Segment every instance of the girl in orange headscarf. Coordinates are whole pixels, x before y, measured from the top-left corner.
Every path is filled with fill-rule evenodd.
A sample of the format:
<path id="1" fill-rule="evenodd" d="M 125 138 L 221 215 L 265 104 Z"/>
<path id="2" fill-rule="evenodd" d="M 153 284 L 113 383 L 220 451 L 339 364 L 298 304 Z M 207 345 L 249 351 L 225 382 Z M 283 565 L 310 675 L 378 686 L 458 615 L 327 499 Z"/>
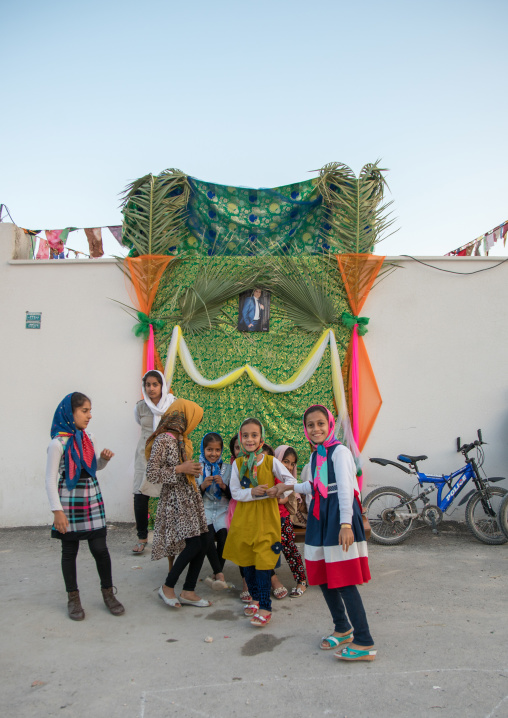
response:
<path id="1" fill-rule="evenodd" d="M 163 416 L 157 429 L 149 438 L 146 445 L 147 466 L 146 477 L 149 482 L 162 484 L 155 522 L 152 550 L 152 560 L 178 555 L 163 585 L 159 588 L 159 596 L 169 607 L 180 608 L 182 604 L 204 607 L 211 606 L 210 602 L 200 598 L 194 591 L 207 549 L 207 524 L 202 500 L 194 478 L 201 474 L 201 465 L 192 460 L 193 446 L 188 436 L 202 420 L 203 409 L 193 402 L 178 398 Z M 188 565 L 187 575 L 179 599 L 175 593 L 174 588 L 181 574 Z"/>

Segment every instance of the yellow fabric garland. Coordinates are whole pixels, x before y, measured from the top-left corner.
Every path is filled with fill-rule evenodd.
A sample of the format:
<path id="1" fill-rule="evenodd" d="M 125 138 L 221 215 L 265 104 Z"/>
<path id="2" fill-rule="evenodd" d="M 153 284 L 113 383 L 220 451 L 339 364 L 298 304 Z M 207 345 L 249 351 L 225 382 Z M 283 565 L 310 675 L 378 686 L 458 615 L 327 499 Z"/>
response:
<path id="1" fill-rule="evenodd" d="M 295 373 L 286 381 L 278 383 L 271 382 L 259 371 L 248 364 L 237 368 L 225 375 L 213 380 L 206 379 L 197 369 L 187 346 L 180 326 L 176 325 L 173 330 L 170 344 L 168 348 L 165 372 L 167 387 L 171 386 L 177 357 L 178 355 L 185 371 L 194 382 L 204 387 L 219 390 L 237 381 L 245 372 L 254 384 L 265 391 L 273 393 L 283 393 L 293 391 L 301 387 L 308 381 L 318 368 L 327 346 L 330 345 L 333 394 L 338 411 L 337 423 L 341 426 L 347 444 L 355 456 L 358 456 L 358 451 L 354 443 L 346 403 L 339 356 L 334 331 L 330 329 L 325 330 L 317 341 L 305 360 Z"/>

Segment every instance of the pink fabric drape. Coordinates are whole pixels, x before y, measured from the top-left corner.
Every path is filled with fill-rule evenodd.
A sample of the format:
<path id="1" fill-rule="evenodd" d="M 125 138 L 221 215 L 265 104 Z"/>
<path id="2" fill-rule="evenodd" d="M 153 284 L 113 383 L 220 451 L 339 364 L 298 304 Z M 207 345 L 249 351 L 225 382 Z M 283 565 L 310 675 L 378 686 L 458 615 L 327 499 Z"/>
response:
<path id="1" fill-rule="evenodd" d="M 147 352 L 146 371 L 152 371 L 155 367 L 155 350 L 154 337 L 153 326 L 151 323 L 149 326 L 149 336 L 148 341 Z"/>
<path id="2" fill-rule="evenodd" d="M 352 340 L 351 374 L 353 412 L 353 435 L 356 445 L 359 446 L 359 372 L 358 349 L 358 325 L 356 324 L 353 329 Z M 363 476 L 358 476 L 358 482 L 360 491 L 362 490 Z"/>

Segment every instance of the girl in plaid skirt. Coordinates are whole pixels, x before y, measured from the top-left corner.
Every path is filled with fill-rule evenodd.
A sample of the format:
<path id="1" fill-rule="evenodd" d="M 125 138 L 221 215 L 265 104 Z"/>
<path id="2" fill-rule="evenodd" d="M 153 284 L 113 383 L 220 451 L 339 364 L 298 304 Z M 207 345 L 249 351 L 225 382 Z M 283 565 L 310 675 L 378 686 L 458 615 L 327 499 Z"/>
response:
<path id="1" fill-rule="evenodd" d="M 76 572 L 76 560 L 81 540 L 86 539 L 97 566 L 104 603 L 115 617 L 124 613 L 124 606 L 115 598 L 111 570 L 111 561 L 106 542 L 106 522 L 103 499 L 95 472 L 105 467 L 114 454 L 109 449 L 103 449 L 97 461 L 92 436 L 85 431 L 92 417 L 90 400 L 83 394 L 75 392 L 66 396 L 56 409 L 51 429 L 52 440 L 48 448 L 46 475 L 46 488 L 54 520 L 51 536 L 61 540 L 62 550 L 62 570 L 68 596 L 68 613 L 71 620 L 83 620 L 85 616 L 80 600 Z"/>

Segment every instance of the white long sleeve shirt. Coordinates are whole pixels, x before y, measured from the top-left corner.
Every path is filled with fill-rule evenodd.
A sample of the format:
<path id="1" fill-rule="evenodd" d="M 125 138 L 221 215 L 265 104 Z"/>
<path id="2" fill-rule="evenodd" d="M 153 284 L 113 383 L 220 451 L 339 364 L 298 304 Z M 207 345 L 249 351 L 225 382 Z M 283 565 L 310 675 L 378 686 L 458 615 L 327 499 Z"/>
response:
<path id="1" fill-rule="evenodd" d="M 70 437 L 57 437 L 50 442 L 47 452 L 46 477 L 45 481 L 46 489 L 50 505 L 51 511 L 63 511 L 58 491 L 58 485 L 59 479 L 64 468 L 63 463 L 63 453 L 65 445 Z M 107 461 L 99 457 L 97 460 L 97 470 L 101 470 L 107 465 Z M 87 433 L 93 444 L 94 442 L 93 435 Z"/>
<path id="2" fill-rule="evenodd" d="M 356 475 L 356 467 L 352 453 L 345 445 L 340 445 L 336 447 L 332 456 L 332 460 L 337 488 L 341 523 L 351 523 L 353 512 L 354 490 L 359 491 Z M 298 484 L 298 493 L 303 494 L 312 495 L 314 492 L 313 480 L 311 479 L 302 483 Z M 308 472 L 310 473 L 310 463 L 302 470 L 302 476 Z"/>
<path id="3" fill-rule="evenodd" d="M 245 502 L 267 498 L 266 496 L 253 496 L 250 488 L 243 488 L 240 483 L 238 468 L 235 460 L 232 466 L 230 483 L 231 497 L 237 501 Z M 283 483 L 288 484 L 296 484 L 296 480 L 281 462 L 274 458 L 273 461 L 273 473 L 276 478 Z M 258 459 L 257 464 L 258 468 L 262 464 L 265 457 L 264 453 Z"/>

